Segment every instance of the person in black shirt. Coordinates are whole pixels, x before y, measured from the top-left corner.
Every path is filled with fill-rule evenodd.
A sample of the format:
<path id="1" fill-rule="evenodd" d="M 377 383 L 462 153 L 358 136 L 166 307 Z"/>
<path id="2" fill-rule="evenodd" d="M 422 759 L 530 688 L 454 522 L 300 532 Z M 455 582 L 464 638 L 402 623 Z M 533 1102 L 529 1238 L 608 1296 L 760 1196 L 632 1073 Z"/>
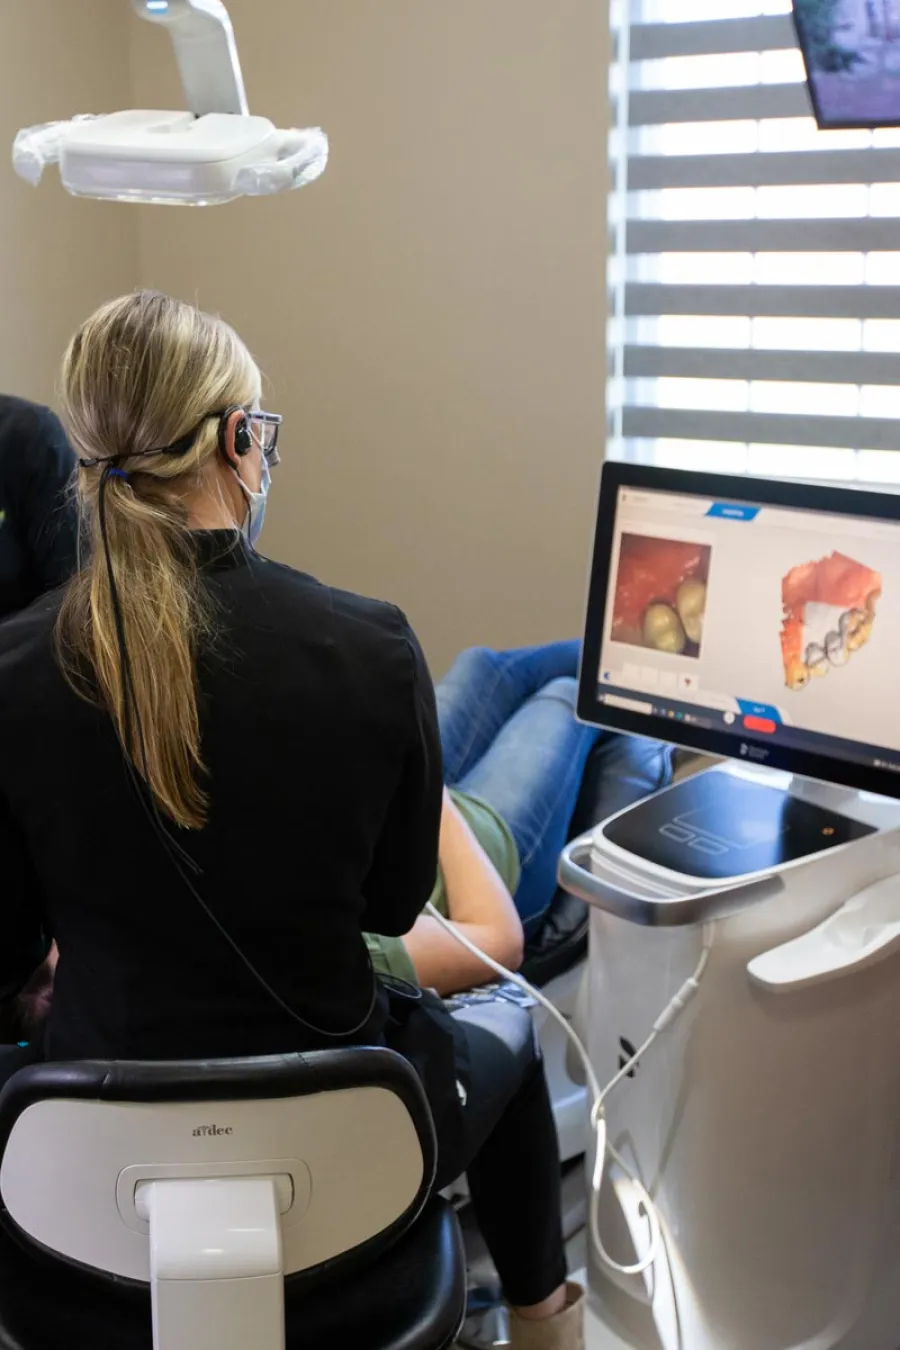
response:
<path id="1" fill-rule="evenodd" d="M 0 620 L 24 608 L 41 595 L 69 580 L 75 569 L 77 557 L 77 512 L 68 490 L 75 471 L 75 458 L 58 418 L 47 408 L 13 397 L 0 395 Z"/>
<path id="2" fill-rule="evenodd" d="M 76 569 L 78 550 L 78 514 L 71 489 L 76 467 L 75 456 L 58 419 L 47 407 L 0 393 L 0 621 L 25 608 L 39 596 L 68 581 Z M 0 1040 L 28 1033 L 48 1009 L 56 954 L 54 949 L 18 999 L 0 1008 Z"/>
<path id="3" fill-rule="evenodd" d="M 345 1044 L 388 1045 L 409 1056 L 429 1095 L 439 1142 L 441 1188 L 465 1169 L 479 1218 L 514 1313 L 515 1345 L 567 1348 L 581 1345 L 581 1291 L 565 1283 L 557 1142 L 545 1079 L 528 1013 L 508 1003 L 452 1016 L 434 996 L 410 1003 L 373 976 L 363 932 L 399 936 L 411 929 L 436 880 L 443 779 L 434 693 L 419 643 L 399 609 L 331 588 L 257 554 L 281 418 L 259 410 L 261 377 L 244 344 L 225 323 L 157 293 L 140 293 L 107 304 L 76 332 L 63 363 L 64 420 L 80 460 L 79 495 L 89 528 L 90 556 L 69 585 L 0 627 L 0 849 L 3 865 L 0 1002 L 18 995 L 55 940 L 59 958 L 43 1042 L 0 1059 L 0 1080 L 40 1053 L 52 1059 L 197 1059 L 296 1052 Z"/>

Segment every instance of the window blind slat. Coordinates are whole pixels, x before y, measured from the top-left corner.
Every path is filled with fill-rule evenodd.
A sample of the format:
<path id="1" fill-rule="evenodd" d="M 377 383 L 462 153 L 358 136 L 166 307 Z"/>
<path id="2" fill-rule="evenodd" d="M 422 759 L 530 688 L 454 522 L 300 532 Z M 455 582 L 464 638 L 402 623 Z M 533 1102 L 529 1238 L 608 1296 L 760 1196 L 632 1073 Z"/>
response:
<path id="1" fill-rule="evenodd" d="M 821 151 L 814 153 L 788 152 L 675 156 L 640 155 L 631 157 L 628 168 L 628 186 L 631 191 L 668 188 L 850 184 L 900 181 L 900 149 L 870 149 L 866 150 Z"/>
<path id="2" fill-rule="evenodd" d="M 898 358 L 894 353 L 858 352 L 823 352 L 688 348 L 634 345 L 625 346 L 624 373 L 627 378 L 687 378 L 808 382 L 836 384 L 895 386 L 898 382 Z"/>
<path id="3" fill-rule="evenodd" d="M 625 316 L 630 317 L 649 317 L 664 315 L 754 316 L 874 319 L 900 319 L 900 286 L 768 286 L 686 285 L 633 282 L 625 287 Z"/>
<path id="4" fill-rule="evenodd" d="M 630 36 L 630 56 L 632 61 L 682 56 L 739 53 L 789 49 L 796 46 L 796 37 L 789 15 L 750 18 L 655 24 L 634 24 Z"/>
<path id="5" fill-rule="evenodd" d="M 847 219 L 819 219 L 699 221 L 627 219 L 626 224 L 626 250 L 632 255 L 666 252 L 846 252 L 894 251 L 900 247 L 900 228 L 895 218 L 854 219 L 849 229 Z"/>
<path id="6" fill-rule="evenodd" d="M 727 441 L 748 443 L 900 451 L 900 419 L 854 418 L 723 412 L 628 406 L 623 410 L 623 436 L 627 438 Z"/>
<path id="7" fill-rule="evenodd" d="M 611 11 L 611 23 L 620 28 L 625 22 L 635 26 L 642 23 L 664 23 L 701 22 L 722 17 L 723 7 L 731 22 L 740 17 L 745 19 L 754 17 L 763 9 L 786 14 L 790 12 L 791 0 L 777 0 L 763 4 L 758 0 L 682 0 L 677 8 L 673 7 L 672 0 L 617 0 Z"/>
<path id="8" fill-rule="evenodd" d="M 853 481 L 900 483 L 900 278 L 900 145 L 894 134 L 817 133 L 787 0 L 755 5 L 751 0 L 623 0 L 614 9 L 613 178 L 610 201 L 609 453 L 642 462 Z"/>
<path id="9" fill-rule="evenodd" d="M 629 97 L 629 124 L 633 127 L 685 122 L 752 120 L 775 118 L 811 117 L 812 113 L 806 86 L 799 84 L 777 84 L 705 89 L 667 90 L 633 90 Z"/>

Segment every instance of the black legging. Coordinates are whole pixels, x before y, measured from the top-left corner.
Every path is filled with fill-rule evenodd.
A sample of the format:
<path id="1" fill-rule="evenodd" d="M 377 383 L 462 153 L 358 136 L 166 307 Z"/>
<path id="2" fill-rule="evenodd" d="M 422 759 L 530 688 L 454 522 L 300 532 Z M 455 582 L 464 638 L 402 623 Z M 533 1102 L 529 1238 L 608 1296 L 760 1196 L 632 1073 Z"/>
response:
<path id="1" fill-rule="evenodd" d="M 521 1307 L 546 1299 L 567 1277 L 561 1217 L 560 1167 L 557 1138 L 542 1061 L 537 1047 L 530 1013 L 508 1002 L 492 1001 L 466 1007 L 453 1014 L 465 1031 L 469 1062 L 465 1123 L 464 1160 L 475 1213 L 509 1303 Z M 36 1044 L 23 1049 L 0 1047 L 0 1086 L 18 1070 L 41 1059 L 40 1045 Z M 455 1178 L 440 1177 L 441 1186 Z"/>
<path id="2" fill-rule="evenodd" d="M 518 1307 L 542 1302 L 567 1278 L 561 1215 L 560 1163 L 557 1137 L 543 1065 L 529 1012 L 503 1000 L 470 1005 L 453 1014 L 465 1030 L 469 1058 L 468 1091 L 465 1112 L 465 1159 L 473 1207 L 508 1301 Z"/>

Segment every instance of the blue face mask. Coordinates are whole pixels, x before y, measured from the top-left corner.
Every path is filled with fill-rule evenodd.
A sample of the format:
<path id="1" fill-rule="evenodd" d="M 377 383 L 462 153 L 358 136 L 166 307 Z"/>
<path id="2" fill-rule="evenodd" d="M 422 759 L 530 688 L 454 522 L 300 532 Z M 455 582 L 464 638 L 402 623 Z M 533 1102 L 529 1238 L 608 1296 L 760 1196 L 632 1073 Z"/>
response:
<path id="1" fill-rule="evenodd" d="M 242 526 L 242 533 L 252 547 L 255 548 L 260 538 L 263 527 L 268 494 L 271 482 L 271 474 L 268 462 L 263 455 L 260 488 L 258 492 L 252 492 L 238 475 L 238 480 L 242 491 L 248 503 L 248 511 Z"/>

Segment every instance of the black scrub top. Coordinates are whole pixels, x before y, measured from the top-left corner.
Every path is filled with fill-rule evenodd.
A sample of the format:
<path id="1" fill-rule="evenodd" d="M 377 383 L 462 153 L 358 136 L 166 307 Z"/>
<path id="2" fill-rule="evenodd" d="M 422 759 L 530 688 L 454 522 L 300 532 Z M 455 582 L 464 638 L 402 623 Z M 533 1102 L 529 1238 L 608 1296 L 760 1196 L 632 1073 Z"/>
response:
<path id="1" fill-rule="evenodd" d="M 59 421 L 49 409 L 17 398 L 0 395 L 0 619 L 28 606 L 34 599 L 69 579 L 75 569 L 77 554 L 77 513 L 68 490 L 75 472 L 75 457 Z"/>
<path id="2" fill-rule="evenodd" d="M 198 868 L 194 883 L 214 915 L 279 997 L 318 1030 L 299 1025 L 262 989 L 191 895 L 160 843 L 128 777 L 112 723 L 104 712 L 73 693 L 57 666 L 51 641 L 60 595 L 49 595 L 0 627 L 0 861 L 0 1001 L 18 991 L 54 937 L 61 950 L 44 1052 L 51 1058 L 197 1058 L 276 1053 L 353 1043 L 382 1044 L 386 1011 L 382 994 L 366 1022 L 373 986 L 363 931 L 399 936 L 410 929 L 435 883 L 442 794 L 442 764 L 433 689 L 421 650 L 403 615 L 394 607 L 329 588 L 298 572 L 259 557 L 230 531 L 194 535 L 215 613 L 215 636 L 199 663 L 201 729 L 211 813 L 203 831 L 171 830 Z M 320 1034 L 345 1030 L 366 1023 L 344 1042 Z"/>

